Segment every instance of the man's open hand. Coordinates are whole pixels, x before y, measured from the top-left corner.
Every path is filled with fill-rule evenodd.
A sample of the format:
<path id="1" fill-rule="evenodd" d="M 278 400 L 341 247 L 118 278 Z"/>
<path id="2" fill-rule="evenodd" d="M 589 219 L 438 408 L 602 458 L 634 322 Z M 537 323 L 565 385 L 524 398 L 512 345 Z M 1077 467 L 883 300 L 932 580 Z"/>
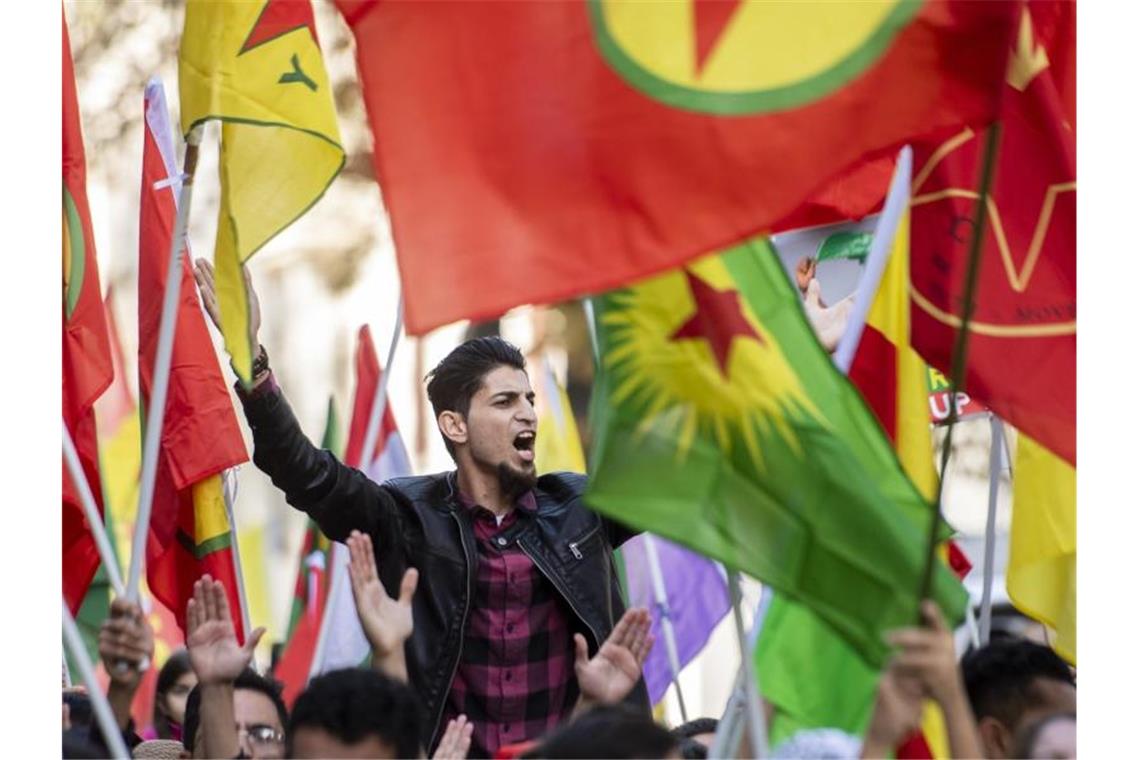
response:
<path id="1" fill-rule="evenodd" d="M 195 260 L 194 273 L 203 305 L 217 329 L 221 332 L 221 319 L 215 280 L 214 269 L 209 261 L 200 258 Z M 261 319 L 259 301 L 248 270 L 243 264 L 242 269 L 244 278 L 249 310 L 250 345 L 256 348 L 259 344 L 258 335 Z"/>
<path id="2" fill-rule="evenodd" d="M 586 639 L 580 634 L 575 634 L 574 639 L 576 650 L 575 670 L 582 697 L 587 702 L 610 705 L 618 703 L 628 695 L 642 675 L 642 668 L 655 639 L 650 631 L 651 621 L 648 611 L 642 607 L 627 610 L 594 657 L 589 659 Z"/>
<path id="3" fill-rule="evenodd" d="M 371 536 L 354 530 L 346 541 L 350 554 L 349 572 L 356 609 L 363 629 L 372 647 L 374 657 L 385 658 L 402 650 L 404 643 L 413 633 L 412 599 L 418 583 L 418 570 L 410 567 L 403 576 L 398 599 L 392 599 L 379 580 Z"/>
<path id="4" fill-rule="evenodd" d="M 194 584 L 194 594 L 186 606 L 187 634 L 186 643 L 193 669 L 200 683 L 206 685 L 230 683 L 249 665 L 258 642 L 265 632 L 265 628 L 258 628 L 248 636 L 244 646 L 238 644 L 224 587 L 221 583 L 205 575 Z"/>

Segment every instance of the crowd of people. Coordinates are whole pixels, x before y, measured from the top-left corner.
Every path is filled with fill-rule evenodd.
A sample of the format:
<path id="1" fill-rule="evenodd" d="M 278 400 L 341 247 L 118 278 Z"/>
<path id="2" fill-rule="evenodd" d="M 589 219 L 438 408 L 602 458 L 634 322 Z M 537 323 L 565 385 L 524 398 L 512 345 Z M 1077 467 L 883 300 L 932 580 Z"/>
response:
<path id="1" fill-rule="evenodd" d="M 250 667 L 263 628 L 253 631 L 239 645 L 223 585 L 206 575 L 197 581 L 186 609 L 186 648 L 162 665 L 150 727 L 140 736 L 129 715 L 142 672 L 154 656 L 153 635 L 139 606 L 118 598 L 99 635 L 99 651 L 110 679 L 106 697 L 123 738 L 136 757 L 276 758 L 281 757 L 551 757 L 706 757 L 717 733 L 717 720 L 706 718 L 669 730 L 653 719 L 641 669 L 654 643 L 648 610 L 626 608 L 612 552 L 635 532 L 590 510 L 583 501 L 586 477 L 570 473 L 536 474 L 534 395 L 520 350 L 499 337 L 482 337 L 457 346 L 428 376 L 427 393 L 455 471 L 438 475 L 399 478 L 379 484 L 308 441 L 295 418 L 260 348 L 250 387 L 236 386 L 254 439 L 253 463 L 270 477 L 290 505 L 308 514 L 331 540 L 345 542 L 351 555 L 348 570 L 360 624 L 371 646 L 371 666 L 330 672 L 313 679 L 289 707 L 272 677 Z M 873 713 L 862 740 L 826 728 L 802 731 L 771 750 L 774 757 L 887 757 L 919 727 L 924 704 L 931 700 L 941 708 L 953 757 L 1072 757 L 1075 752 L 1075 678 L 1069 666 L 1047 647 L 1021 640 L 995 641 L 958 660 L 953 638 L 935 604 L 925 602 L 922 624 L 889 634 L 895 654 L 881 677 Z M 108 748 L 83 694 L 64 690 L 64 757 L 108 756 Z M 210 264 L 199 261 L 195 272 L 205 308 L 217 322 L 217 301 Z M 256 293 L 247 277 L 253 343 L 260 325 Z M 753 741 L 746 730 L 727 754 L 748 757 Z"/>

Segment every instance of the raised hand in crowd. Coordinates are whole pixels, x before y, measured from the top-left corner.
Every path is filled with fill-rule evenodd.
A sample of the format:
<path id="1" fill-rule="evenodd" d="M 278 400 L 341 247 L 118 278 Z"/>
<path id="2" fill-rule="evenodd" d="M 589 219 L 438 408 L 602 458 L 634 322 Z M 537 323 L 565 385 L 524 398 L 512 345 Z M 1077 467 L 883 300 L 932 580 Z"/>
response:
<path id="1" fill-rule="evenodd" d="M 216 328 L 221 332 L 221 318 L 213 266 L 209 261 L 199 258 L 194 261 L 194 273 L 203 305 Z M 242 267 L 249 310 L 249 325 L 251 346 L 258 347 L 258 334 L 261 320 L 259 299 L 253 285 L 249 270 L 244 266 Z"/>
<path id="2" fill-rule="evenodd" d="M 881 676 L 871 719 L 864 739 L 860 758 L 884 758 L 892 756 L 901 741 L 920 727 L 924 695 L 921 682 L 893 662 Z"/>
<path id="3" fill-rule="evenodd" d="M 642 668 L 654 643 L 649 612 L 644 608 L 631 608 L 625 612 L 594 657 L 589 659 L 586 638 L 579 633 L 574 636 L 576 652 L 575 671 L 581 694 L 579 708 L 600 704 L 611 705 L 618 703 L 630 693 L 642 675 Z"/>
<path id="4" fill-rule="evenodd" d="M 952 757 L 982 757 L 984 752 L 955 652 L 953 633 L 947 628 L 936 603 L 925 599 L 920 607 L 924 626 L 896 630 L 888 634 L 887 641 L 899 650 L 894 659 L 900 670 L 920 684 L 925 695 L 939 705 L 944 715 Z"/>
<path id="5" fill-rule="evenodd" d="M 99 653 L 109 677 L 107 698 L 119 728 L 126 731 L 130 722 L 130 707 L 143 675 L 150 666 L 154 653 L 154 640 L 153 633 L 140 606 L 123 598 L 118 598 L 111 603 L 110 615 L 101 626 L 98 642 Z"/>
<path id="6" fill-rule="evenodd" d="M 418 583 L 418 570 L 409 567 L 402 579 L 398 599 L 393 599 L 387 592 L 379 579 L 372 541 L 369 535 L 354 530 L 346 541 L 350 554 L 349 572 L 355 606 L 363 629 L 372 649 L 373 666 L 382 672 L 404 682 L 408 681 L 404 645 L 413 632 L 412 599 Z"/>
<path id="7" fill-rule="evenodd" d="M 201 693 L 199 725 L 201 744 L 206 757 L 237 757 L 240 749 L 239 739 L 234 720 L 234 681 L 250 663 L 255 649 L 265 629 L 259 628 L 250 633 L 243 647 L 238 643 L 223 585 L 206 574 L 194 584 L 193 596 L 187 604 L 186 617 L 187 632 L 186 644 L 192 667 L 198 678 Z"/>
<path id="8" fill-rule="evenodd" d="M 450 720 L 442 737 L 431 760 L 465 760 L 470 747 L 474 724 L 468 722 L 465 715 L 461 715 L 457 718 Z"/>

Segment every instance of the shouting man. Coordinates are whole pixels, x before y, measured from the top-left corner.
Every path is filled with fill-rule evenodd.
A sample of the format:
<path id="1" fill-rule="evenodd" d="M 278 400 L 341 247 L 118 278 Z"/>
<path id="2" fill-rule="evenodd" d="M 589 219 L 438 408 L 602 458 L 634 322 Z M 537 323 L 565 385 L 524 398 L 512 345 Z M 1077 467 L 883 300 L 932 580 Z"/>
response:
<path id="1" fill-rule="evenodd" d="M 611 553 L 633 534 L 590 510 L 582 500 L 586 477 L 568 473 L 536 475 L 534 446 L 537 427 L 533 393 L 521 351 L 499 337 L 473 339 L 454 349 L 428 376 L 427 392 L 445 444 L 456 465 L 456 471 L 376 483 L 307 440 L 271 373 L 264 348 L 260 349 L 250 390 L 238 389 L 254 440 L 253 462 L 283 491 L 289 504 L 311 516 L 331 540 L 345 541 L 354 529 L 371 536 L 383 586 L 396 597 L 406 568 L 417 568 L 420 580 L 413 598 L 414 633 L 405 646 L 408 675 L 426 705 L 424 745 L 433 750 L 447 721 L 464 714 L 474 726 L 470 756 L 490 756 L 501 746 L 539 737 L 571 714 L 580 694 L 578 676 L 625 611 Z M 218 323 L 212 267 L 200 260 L 195 272 L 206 309 Z M 249 278 L 252 342 L 256 346 L 260 314 Z M 641 679 L 627 699 L 648 711 L 648 694 Z"/>

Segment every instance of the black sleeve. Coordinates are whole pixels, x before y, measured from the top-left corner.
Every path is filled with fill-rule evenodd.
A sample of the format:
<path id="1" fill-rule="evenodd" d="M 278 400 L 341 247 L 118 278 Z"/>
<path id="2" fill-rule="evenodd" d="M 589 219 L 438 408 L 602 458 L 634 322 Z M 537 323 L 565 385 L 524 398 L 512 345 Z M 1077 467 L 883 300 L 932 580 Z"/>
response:
<path id="1" fill-rule="evenodd" d="M 604 529 L 612 547 L 615 549 L 619 548 L 627 541 L 643 532 L 642 530 L 630 528 L 625 524 L 611 518 L 602 516 L 602 520 Z"/>
<path id="2" fill-rule="evenodd" d="M 304 434 L 283 394 L 271 377 L 249 394 L 237 387 L 254 440 L 253 462 L 284 493 L 287 503 L 310 516 L 329 539 L 343 542 L 354 529 L 370 534 L 377 542 L 376 551 L 399 540 L 399 508 L 390 493 L 358 470 L 344 465 L 331 452 L 315 447 Z"/>

